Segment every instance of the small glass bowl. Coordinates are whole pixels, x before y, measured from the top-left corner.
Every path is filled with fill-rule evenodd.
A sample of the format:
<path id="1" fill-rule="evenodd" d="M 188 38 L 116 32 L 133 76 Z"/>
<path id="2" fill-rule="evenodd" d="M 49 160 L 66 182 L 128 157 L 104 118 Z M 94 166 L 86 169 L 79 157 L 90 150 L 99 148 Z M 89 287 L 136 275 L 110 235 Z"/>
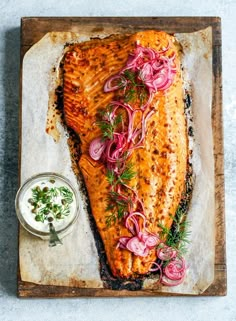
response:
<path id="1" fill-rule="evenodd" d="M 78 196 L 77 192 L 72 184 L 68 179 L 61 175 L 55 173 L 49 172 L 41 173 L 32 177 L 25 181 L 23 185 L 19 189 L 16 195 L 15 204 L 16 213 L 19 220 L 21 224 L 27 231 L 36 236 L 44 240 L 50 240 L 50 231 L 49 225 L 50 223 L 45 221 L 44 223 L 36 221 L 34 215 L 30 212 L 29 195 L 32 194 L 31 189 L 38 184 L 44 184 L 41 182 L 47 182 L 47 183 L 55 181 L 53 184 L 62 186 L 65 186 L 70 189 L 73 194 L 74 201 L 71 210 L 70 214 L 64 219 L 53 222 L 53 225 L 58 236 L 62 238 L 71 232 L 79 214 L 79 203 Z"/>

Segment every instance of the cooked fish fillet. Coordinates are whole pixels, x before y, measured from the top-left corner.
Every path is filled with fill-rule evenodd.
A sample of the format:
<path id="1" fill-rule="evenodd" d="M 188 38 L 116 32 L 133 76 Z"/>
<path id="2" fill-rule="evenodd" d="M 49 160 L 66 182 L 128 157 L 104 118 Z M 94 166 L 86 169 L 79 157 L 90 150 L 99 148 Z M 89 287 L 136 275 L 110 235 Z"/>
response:
<path id="1" fill-rule="evenodd" d="M 157 50 L 161 50 L 169 45 L 168 51 L 176 54 L 177 72 L 172 85 L 165 91 L 160 91 L 155 94 L 151 106 L 156 112 L 148 119 L 144 148 L 136 149 L 131 156 L 137 175 L 129 184 L 133 187 L 143 202 L 148 222 L 148 230 L 156 234 L 160 231 L 159 222 L 167 227 L 171 226 L 177 208 L 184 190 L 188 153 L 186 127 L 184 112 L 184 105 L 182 93 L 182 83 L 178 50 L 173 37 L 163 32 L 151 31 L 144 31 L 132 35 L 118 36 L 111 39 L 95 40 L 75 45 L 66 54 L 64 64 L 64 114 L 67 125 L 79 135 L 81 140 L 81 157 L 78 165 L 82 172 L 87 189 L 93 215 L 99 232 L 103 241 L 109 266 L 114 276 L 126 278 L 148 273 L 150 266 L 149 262 L 156 261 L 156 249 L 151 250 L 146 257 L 135 256 L 132 252 L 116 247 L 120 236 L 132 236 L 125 227 L 122 219 L 109 227 L 106 224 L 106 216 L 110 214 L 106 212 L 109 185 L 106 178 L 106 169 L 102 162 L 92 160 L 89 154 L 89 145 L 92 140 L 102 134 L 96 123 L 96 116 L 99 108 L 106 106 L 113 99 L 114 93 L 104 93 L 103 87 L 106 80 L 120 71 L 125 65 L 129 55 L 134 50 L 136 41 L 144 47 L 150 47 Z"/>

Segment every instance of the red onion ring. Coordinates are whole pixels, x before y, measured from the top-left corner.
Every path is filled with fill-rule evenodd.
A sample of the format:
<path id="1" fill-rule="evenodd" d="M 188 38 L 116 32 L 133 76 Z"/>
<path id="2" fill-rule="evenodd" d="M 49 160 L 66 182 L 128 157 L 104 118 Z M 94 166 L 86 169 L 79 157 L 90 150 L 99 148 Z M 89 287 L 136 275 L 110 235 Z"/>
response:
<path id="1" fill-rule="evenodd" d="M 115 75 L 109 78 L 106 82 L 104 86 L 104 92 L 109 92 L 114 91 L 118 89 L 122 88 L 126 86 L 127 82 L 126 78 L 121 75 L 117 74 L 119 75 Z M 112 82 L 119 79 L 121 83 L 116 85 L 113 85 Z"/>
<path id="2" fill-rule="evenodd" d="M 97 161 L 98 160 L 101 158 L 102 154 L 106 147 L 106 141 L 104 141 L 99 137 L 97 138 L 96 138 L 90 143 L 89 150 L 89 154 L 91 158 Z"/>
<path id="3" fill-rule="evenodd" d="M 159 241 L 159 237 L 156 235 L 148 233 L 147 231 L 143 233 L 143 232 L 140 231 L 138 234 L 139 239 L 143 241 L 147 247 L 147 248 L 152 249 L 157 245 Z"/>
<path id="4" fill-rule="evenodd" d="M 169 286 L 176 286 L 182 283 L 186 274 L 186 268 L 185 261 L 182 257 L 180 258 L 176 257 L 170 261 L 167 265 L 163 267 L 163 263 L 161 262 L 160 264 L 156 262 L 149 262 L 150 266 L 149 272 L 155 272 L 160 271 L 160 278 L 159 280 L 162 285 Z M 154 265 L 155 267 L 152 266 Z"/>
<path id="5" fill-rule="evenodd" d="M 160 278 L 159 280 L 162 285 L 169 286 L 176 286 L 182 283 L 186 274 L 186 268 L 185 261 L 183 257 L 177 257 L 177 256 L 173 258 L 167 264 L 166 266 L 163 266 L 163 262 L 162 260 L 160 264 L 156 262 L 149 262 L 150 266 L 149 272 L 155 272 L 160 271 Z M 154 265 L 155 267 L 152 266 Z"/>
<path id="6" fill-rule="evenodd" d="M 127 62 L 126 67 L 122 69 L 121 74 L 124 74 L 125 70 L 131 69 L 134 71 L 138 71 L 140 80 L 144 82 L 148 89 L 155 92 L 158 90 L 164 90 L 170 87 L 173 81 L 173 71 L 176 71 L 175 66 L 173 66 L 173 62 L 175 58 L 175 53 L 170 57 L 162 55 L 169 50 L 170 45 L 169 41 L 167 47 L 162 50 L 158 52 L 151 48 L 145 48 L 138 44 L 137 45 L 133 55 L 130 55 Z M 159 75 L 165 71 L 164 73 L 168 75 L 168 79 L 167 79 L 161 75 Z"/>
<path id="7" fill-rule="evenodd" d="M 157 236 L 153 235 L 148 235 L 148 237 L 147 237 L 145 242 L 146 246 L 150 249 L 152 249 L 156 246 L 157 246 L 159 239 Z"/>
<path id="8" fill-rule="evenodd" d="M 127 243 L 126 247 L 129 251 L 135 253 L 133 254 L 139 256 L 143 257 L 147 256 L 149 252 L 149 248 L 148 250 L 145 245 L 142 241 L 140 241 L 138 237 L 135 236 L 131 238 L 130 239 Z"/>
<path id="9" fill-rule="evenodd" d="M 176 257 L 177 255 L 177 251 L 171 247 L 167 246 L 163 244 L 163 247 L 160 247 L 157 251 L 157 256 L 160 260 L 165 261 L 171 260 L 172 259 Z"/>
<path id="10" fill-rule="evenodd" d="M 124 237 L 126 236 L 122 237 L 119 239 L 119 241 L 116 247 L 117 248 L 126 249 L 126 246 L 128 242 L 130 239 L 130 237 Z"/>
<path id="11" fill-rule="evenodd" d="M 161 275 L 162 273 L 162 265 L 157 263 L 158 262 L 150 262 L 150 267 L 149 271 L 151 272 L 155 272 L 160 271 Z M 151 266 L 155 265 L 157 267 L 154 268 Z"/>
<path id="12" fill-rule="evenodd" d="M 183 258 L 174 257 L 176 258 L 173 259 L 165 266 L 164 271 L 165 274 L 169 279 L 174 280 L 178 280 L 182 278 L 185 274 L 186 270 L 185 261 Z"/>
<path id="13" fill-rule="evenodd" d="M 169 286 L 175 286 L 179 285 L 183 282 L 184 278 L 184 277 L 178 280 L 172 280 L 168 279 L 165 275 L 162 275 L 161 279 L 160 277 L 160 282 L 162 285 Z"/>
<path id="14" fill-rule="evenodd" d="M 138 224 L 137 216 L 142 218 L 143 220 L 143 224 L 144 228 L 146 224 L 146 219 L 145 215 L 139 212 L 131 212 L 126 216 L 125 223 L 125 227 L 134 235 L 138 234 L 140 231 L 139 222 Z M 133 226 L 131 226 L 129 221 L 131 221 L 132 222 L 136 230 L 136 233 L 135 231 L 133 227 Z"/>
<path id="15" fill-rule="evenodd" d="M 163 285 L 172 286 L 176 286 L 182 283 L 184 279 L 186 272 L 186 267 L 184 258 L 179 258 L 177 257 L 173 259 L 164 267 L 163 272 L 163 274 L 160 281 Z"/>

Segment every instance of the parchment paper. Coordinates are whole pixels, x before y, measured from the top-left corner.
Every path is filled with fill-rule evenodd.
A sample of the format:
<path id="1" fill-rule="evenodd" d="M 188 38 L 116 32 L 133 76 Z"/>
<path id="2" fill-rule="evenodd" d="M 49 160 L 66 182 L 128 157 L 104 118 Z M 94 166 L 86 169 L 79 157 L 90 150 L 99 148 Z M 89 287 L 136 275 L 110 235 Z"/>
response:
<path id="1" fill-rule="evenodd" d="M 200 294 L 214 281 L 215 226 L 214 191 L 214 167 L 213 144 L 211 117 L 212 95 L 212 38 L 211 28 L 188 34 L 175 34 L 183 48 L 182 62 L 184 69 L 184 79 L 191 92 L 193 100 L 192 106 L 195 140 L 190 142 L 193 150 L 193 168 L 196 179 L 193 194 L 187 219 L 191 222 L 188 252 L 185 257 L 189 267 L 185 281 L 177 287 L 157 287 L 157 279 L 145 280 L 144 289 L 156 288 L 160 291 L 187 294 Z M 104 37 L 111 33 L 108 26 L 102 34 L 96 35 L 86 31 L 81 35 L 73 33 L 50 33 L 46 35 L 26 53 L 23 63 L 22 84 L 22 138 L 21 183 L 33 175 L 41 172 L 52 171 L 66 176 L 80 189 L 79 185 L 71 168 L 71 162 L 65 129 L 58 124 L 60 139 L 57 143 L 45 132 L 49 95 L 56 85 L 57 72 L 53 77 L 51 72 L 54 67 L 58 68 L 63 52 L 65 43 L 79 41 L 89 40 L 89 36 L 97 36 Z M 80 201 L 81 205 L 80 216 L 72 233 L 63 239 L 63 246 L 49 248 L 47 242 L 32 236 L 21 227 L 20 232 L 19 254 L 21 279 L 24 281 L 47 285 L 59 285 L 97 288 L 103 288 L 99 270 L 99 260 L 93 236 L 90 228 L 85 197 L 80 192 Z M 121 32 L 113 28 L 111 32 L 116 33 Z"/>

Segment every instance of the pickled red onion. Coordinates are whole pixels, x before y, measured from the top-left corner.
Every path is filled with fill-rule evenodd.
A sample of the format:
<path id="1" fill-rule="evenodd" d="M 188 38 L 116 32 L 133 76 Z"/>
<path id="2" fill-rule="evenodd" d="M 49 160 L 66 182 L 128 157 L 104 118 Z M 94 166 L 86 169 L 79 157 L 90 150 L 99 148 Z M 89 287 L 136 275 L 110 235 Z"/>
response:
<path id="1" fill-rule="evenodd" d="M 141 217 L 143 220 L 143 225 L 144 227 L 146 223 L 146 219 L 145 215 L 139 212 L 131 212 L 126 216 L 125 223 L 125 227 L 134 235 L 138 234 L 140 231 L 140 229 L 137 217 Z M 133 224 L 133 227 L 130 223 L 130 220 Z M 135 230 L 134 228 L 135 226 Z"/>
<path id="2" fill-rule="evenodd" d="M 150 266 L 149 271 L 151 272 L 155 272 L 160 271 L 160 278 L 159 280 L 162 285 L 169 286 L 176 286 L 182 283 L 186 274 L 186 268 L 185 261 L 183 257 L 177 257 L 177 256 L 173 258 L 166 264 L 168 265 L 163 266 L 163 261 L 160 262 L 162 263 L 156 262 L 149 262 Z"/>
<path id="3" fill-rule="evenodd" d="M 122 237 L 119 239 L 119 241 L 116 247 L 117 248 L 126 249 L 126 246 L 128 242 L 130 239 L 130 237 L 124 237 L 126 236 Z"/>
<path id="4" fill-rule="evenodd" d="M 186 267 L 184 258 L 180 258 L 177 257 L 173 259 L 164 267 L 163 272 L 163 274 L 160 280 L 160 281 L 163 285 L 172 286 L 176 286 L 182 283 L 186 273 Z"/>
<path id="5" fill-rule="evenodd" d="M 173 280 L 177 280 L 183 277 L 185 273 L 186 270 L 185 261 L 183 258 L 179 258 L 177 257 L 173 259 L 165 266 L 164 271 L 165 274 L 169 279 Z"/>
<path id="6" fill-rule="evenodd" d="M 121 75 L 117 74 L 109 78 L 106 82 L 104 86 L 104 92 L 110 92 L 126 86 L 127 82 L 126 78 Z M 114 81 L 118 81 L 117 82 L 117 84 L 113 84 Z M 119 84 L 118 82 L 119 80 L 120 82 Z"/>
<path id="7" fill-rule="evenodd" d="M 125 156 L 124 155 L 127 149 L 126 148 L 126 138 L 124 134 L 120 134 L 116 133 L 115 132 L 113 140 L 111 140 L 107 141 L 106 149 L 105 152 L 105 156 L 106 162 L 111 163 L 117 163 L 118 161 L 121 162 L 125 160 Z"/>
<path id="8" fill-rule="evenodd" d="M 162 285 L 169 286 L 175 286 L 179 285 L 183 282 L 184 278 L 184 277 L 178 280 L 172 280 L 168 279 L 165 275 L 162 274 L 161 279 L 160 277 L 160 282 Z"/>
<path id="9" fill-rule="evenodd" d="M 150 262 L 151 267 L 149 269 L 150 272 L 155 272 L 160 271 L 161 275 L 160 276 L 162 275 L 162 265 L 157 263 L 158 262 Z M 156 267 L 153 267 L 154 264 Z"/>
<path id="10" fill-rule="evenodd" d="M 177 251 L 171 247 L 167 246 L 163 244 L 163 247 L 160 247 L 157 251 L 157 256 L 160 260 L 165 261 L 171 260 L 172 259 L 176 257 L 177 253 Z"/>
<path id="11" fill-rule="evenodd" d="M 147 102 L 150 102 L 151 94 L 159 90 L 165 90 L 169 88 L 173 82 L 176 71 L 176 67 L 174 63 L 175 53 L 170 57 L 162 55 L 168 51 L 170 45 L 168 42 L 168 46 L 161 51 L 157 51 L 151 48 L 142 47 L 141 45 L 137 45 L 135 50 L 133 54 L 129 56 L 128 60 L 125 67 L 118 74 L 113 76 L 109 78 L 105 84 L 104 89 L 105 92 L 115 91 L 116 90 L 127 86 L 128 81 L 125 77 L 125 70 L 131 70 L 137 73 L 139 78 L 146 86 L 149 91 L 149 96 Z M 120 80 L 120 84 L 112 85 L 112 82 L 116 80 Z M 147 106 L 148 104 L 144 104 Z"/>
<path id="12" fill-rule="evenodd" d="M 133 237 L 127 242 L 126 246 L 126 250 L 127 248 L 129 251 L 134 253 L 134 255 L 145 257 L 146 256 L 149 254 L 149 250 L 141 240 L 137 237 Z"/>
<path id="13" fill-rule="evenodd" d="M 106 147 L 106 142 L 104 141 L 99 137 L 97 137 L 90 143 L 89 150 L 89 154 L 91 158 L 97 161 L 98 160 L 101 158 L 102 154 Z"/>
<path id="14" fill-rule="evenodd" d="M 156 245 L 157 247 L 157 245 L 159 241 L 159 237 L 158 239 L 157 235 L 150 235 L 150 234 L 144 237 L 147 239 L 145 241 L 145 245 L 150 249 L 154 248 Z"/>
<path id="15" fill-rule="evenodd" d="M 150 250 L 154 248 L 158 243 L 159 242 L 159 238 L 158 236 L 147 231 L 145 226 L 146 224 L 146 219 L 145 215 L 139 212 L 131 212 L 126 216 L 125 225 L 126 227 L 133 236 L 129 237 L 129 238 L 128 242 L 127 239 L 128 237 L 121 237 L 118 242 L 117 247 L 121 247 L 120 248 L 129 250 L 129 251 L 134 253 L 134 255 L 142 256 L 146 256 L 148 255 Z M 141 229 L 138 220 L 140 216 L 143 220 L 143 227 L 141 231 Z"/>

